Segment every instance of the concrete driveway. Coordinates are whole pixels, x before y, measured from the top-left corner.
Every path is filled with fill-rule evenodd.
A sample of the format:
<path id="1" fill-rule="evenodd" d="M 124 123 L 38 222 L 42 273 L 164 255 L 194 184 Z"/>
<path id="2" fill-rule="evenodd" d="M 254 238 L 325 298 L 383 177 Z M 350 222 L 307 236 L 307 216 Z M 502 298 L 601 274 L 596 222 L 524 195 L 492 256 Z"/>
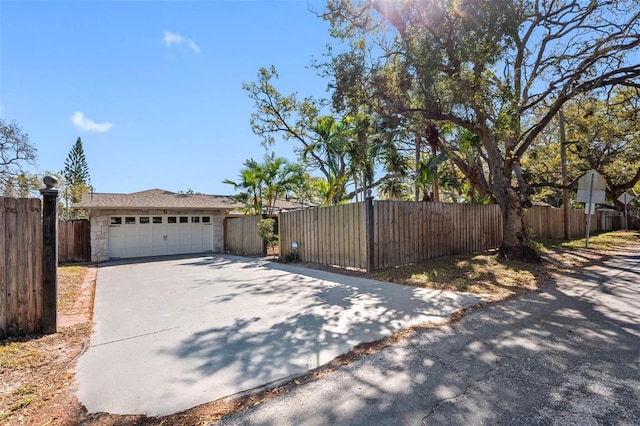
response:
<path id="1" fill-rule="evenodd" d="M 372 356 L 364 357 L 318 380 L 296 387 L 291 391 L 256 407 L 225 418 L 215 424 L 221 426 L 233 426 L 422 425 L 640 425 L 640 245 L 625 255 L 617 256 L 603 264 L 565 273 L 542 290 L 472 311 L 453 325 L 420 331 Z"/>
<path id="2" fill-rule="evenodd" d="M 160 416 L 177 412 L 217 399 L 281 380 L 293 378 L 329 361 L 360 343 L 373 341 L 407 327 L 427 322 L 445 322 L 453 312 L 480 301 L 475 295 L 414 288 L 260 260 L 220 255 L 205 255 L 197 257 L 174 257 L 135 262 L 112 262 L 101 265 L 98 273 L 94 311 L 94 329 L 89 350 L 82 356 L 77 367 L 78 397 L 90 412 Z"/>

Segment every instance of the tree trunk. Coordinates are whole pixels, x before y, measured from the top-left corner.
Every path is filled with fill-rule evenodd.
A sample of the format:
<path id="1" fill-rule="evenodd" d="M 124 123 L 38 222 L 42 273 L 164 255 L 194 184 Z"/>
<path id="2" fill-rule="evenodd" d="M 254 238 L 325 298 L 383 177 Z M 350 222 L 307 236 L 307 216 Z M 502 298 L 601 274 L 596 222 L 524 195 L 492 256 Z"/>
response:
<path id="1" fill-rule="evenodd" d="M 517 189 L 512 186 L 514 170 L 514 163 L 512 159 L 503 157 L 491 132 L 487 131 L 488 139 L 482 142 L 488 152 L 489 166 L 493 184 L 490 188 L 496 202 L 501 210 L 503 221 L 503 233 L 501 246 L 499 250 L 499 257 L 508 260 L 522 260 L 528 262 L 540 262 L 541 258 L 537 251 L 530 247 L 524 223 L 523 199 Z M 511 151 L 507 146 L 507 154 Z"/>
<path id="2" fill-rule="evenodd" d="M 432 201 L 437 202 L 441 201 L 440 200 L 439 195 L 439 180 L 438 176 L 437 169 L 436 170 L 433 179 L 433 194 Z"/>
<path id="3" fill-rule="evenodd" d="M 428 127 L 428 142 L 430 146 L 432 154 L 435 157 L 437 154 L 437 150 L 439 142 L 439 132 L 437 126 L 433 124 Z M 433 182 L 433 186 L 432 190 L 433 192 L 432 201 L 439 202 L 439 180 L 437 168 L 434 171 Z"/>
<path id="4" fill-rule="evenodd" d="M 528 262 L 540 262 L 542 259 L 536 250 L 529 246 L 529 241 L 524 224 L 523 213 L 520 199 L 516 191 L 512 188 L 508 187 L 504 192 L 506 196 L 499 198 L 498 203 L 501 209 L 503 217 L 503 237 L 501 246 L 499 250 L 499 256 L 504 259 L 509 260 L 522 260 Z"/>

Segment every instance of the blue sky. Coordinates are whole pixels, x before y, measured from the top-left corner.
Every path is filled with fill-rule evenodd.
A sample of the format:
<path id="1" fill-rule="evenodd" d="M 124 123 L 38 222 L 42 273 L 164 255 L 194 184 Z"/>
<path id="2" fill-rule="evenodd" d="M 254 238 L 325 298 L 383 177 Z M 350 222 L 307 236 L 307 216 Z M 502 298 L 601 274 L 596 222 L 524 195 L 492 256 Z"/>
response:
<path id="1" fill-rule="evenodd" d="M 260 67 L 277 66 L 280 76 L 277 87 L 284 95 L 296 90 L 301 96 L 325 97 L 326 83 L 308 67 L 314 57 L 320 59 L 330 38 L 327 23 L 308 11 L 309 6 L 321 11 L 323 3 L 318 1 L 241 1 L 223 0 L 197 1 L 4 1 L 0 2 L 0 114 L 4 120 L 16 120 L 29 135 L 30 141 L 38 150 L 38 164 L 32 172 L 59 171 L 78 136 L 82 138 L 93 186 L 96 192 L 132 192 L 154 188 L 176 191 L 189 189 L 210 194 L 232 194 L 234 189 L 220 182 L 224 179 L 236 179 L 243 162 L 250 157 L 260 160 L 266 151 L 248 125 L 253 104 L 241 87 L 243 82 L 255 81 Z M 279 142 L 272 149 L 279 155 L 294 159 L 290 143 Z"/>

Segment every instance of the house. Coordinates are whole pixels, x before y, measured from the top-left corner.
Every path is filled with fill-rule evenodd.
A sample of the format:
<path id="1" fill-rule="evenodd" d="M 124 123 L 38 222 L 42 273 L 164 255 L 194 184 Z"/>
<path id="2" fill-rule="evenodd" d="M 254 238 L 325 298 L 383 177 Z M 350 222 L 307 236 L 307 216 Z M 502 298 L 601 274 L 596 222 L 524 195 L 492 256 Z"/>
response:
<path id="1" fill-rule="evenodd" d="M 297 199 L 277 199 L 274 204 L 272 217 L 277 217 L 280 213 L 298 210 L 313 208 L 318 207 L 318 206 L 308 201 L 304 202 Z M 230 212 L 230 216 L 237 217 L 245 216 L 244 204 L 240 204 L 243 206 L 241 208 L 237 208 L 231 211 Z M 266 214 L 266 207 L 263 207 L 263 214 Z"/>
<path id="2" fill-rule="evenodd" d="M 202 195 L 176 193 L 159 189 L 153 189 L 129 194 L 99 193 L 86 193 L 80 202 L 74 204 L 71 208 L 87 211 L 91 224 L 91 260 L 97 262 L 115 258 L 126 258 L 175 254 L 207 252 L 222 252 L 224 248 L 224 218 L 233 210 L 242 207 L 230 196 Z"/>

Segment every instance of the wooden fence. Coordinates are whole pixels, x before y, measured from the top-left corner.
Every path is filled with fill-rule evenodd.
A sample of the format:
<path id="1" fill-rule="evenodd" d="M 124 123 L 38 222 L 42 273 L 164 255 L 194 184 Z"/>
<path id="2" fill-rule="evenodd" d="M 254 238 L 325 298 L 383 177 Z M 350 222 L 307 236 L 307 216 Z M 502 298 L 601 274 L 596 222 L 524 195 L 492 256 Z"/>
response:
<path id="1" fill-rule="evenodd" d="M 43 264 L 42 205 L 40 199 L 28 199 L 4 198 L 0 197 L 0 265 L 0 339 L 9 336 L 30 334 L 42 331 L 43 291 Z"/>
<path id="2" fill-rule="evenodd" d="M 91 261 L 90 230 L 90 222 L 86 220 L 77 220 L 73 221 L 62 221 L 58 223 L 58 262 L 87 262 Z"/>
<path id="3" fill-rule="evenodd" d="M 336 265 L 361 269 L 367 269 L 367 245 L 365 225 L 365 202 L 301 210 L 281 213 L 279 217 L 280 249 L 280 256 L 285 259 L 294 258 L 308 262 L 329 265 Z"/>
<path id="4" fill-rule="evenodd" d="M 266 247 L 264 242 L 257 232 L 257 226 L 262 217 L 258 215 L 254 216 L 236 217 L 225 219 L 225 230 L 224 243 L 225 251 L 235 254 L 246 256 L 266 256 Z"/>
<path id="5" fill-rule="evenodd" d="M 497 206 L 413 202 L 375 201 L 371 206 L 371 224 L 367 225 L 366 202 L 331 207 L 311 209 L 280 213 L 280 252 L 282 257 L 289 258 L 296 256 L 301 260 L 314 263 L 369 270 L 374 270 L 452 254 L 477 252 L 497 247 L 500 243 L 502 234 L 501 215 Z"/>
<path id="6" fill-rule="evenodd" d="M 525 226 L 531 229 L 533 239 L 564 239 L 564 209 L 541 206 L 534 206 L 526 210 L 524 218 Z M 624 223 L 620 216 L 615 212 L 603 210 L 597 210 L 591 219 L 590 233 L 608 231 L 621 228 Z M 569 214 L 569 234 L 570 238 L 580 238 L 586 235 L 587 219 L 584 209 L 570 209 Z"/>
<path id="7" fill-rule="evenodd" d="M 438 203 L 383 201 L 376 201 L 369 205 L 365 202 L 324 208 L 316 208 L 280 213 L 280 256 L 285 259 L 297 258 L 307 262 L 366 270 L 375 270 L 449 255 L 474 253 L 499 248 L 503 233 L 502 214 L 498 205 L 477 205 L 457 203 Z M 563 239 L 563 210 L 537 206 L 527 210 L 524 224 L 532 229 L 534 239 Z M 620 218 L 599 210 L 592 218 L 591 233 L 619 229 Z M 583 210 L 570 210 L 570 227 L 572 237 L 583 237 L 586 230 L 586 217 Z M 371 223 L 367 221 L 369 207 Z"/>
<path id="8" fill-rule="evenodd" d="M 373 203 L 374 217 L 374 237 L 373 256 L 371 268 L 373 270 L 422 261 L 449 255 L 479 252 L 499 247 L 502 237 L 502 221 L 498 205 L 481 205 L 454 203 L 379 201 Z"/>

